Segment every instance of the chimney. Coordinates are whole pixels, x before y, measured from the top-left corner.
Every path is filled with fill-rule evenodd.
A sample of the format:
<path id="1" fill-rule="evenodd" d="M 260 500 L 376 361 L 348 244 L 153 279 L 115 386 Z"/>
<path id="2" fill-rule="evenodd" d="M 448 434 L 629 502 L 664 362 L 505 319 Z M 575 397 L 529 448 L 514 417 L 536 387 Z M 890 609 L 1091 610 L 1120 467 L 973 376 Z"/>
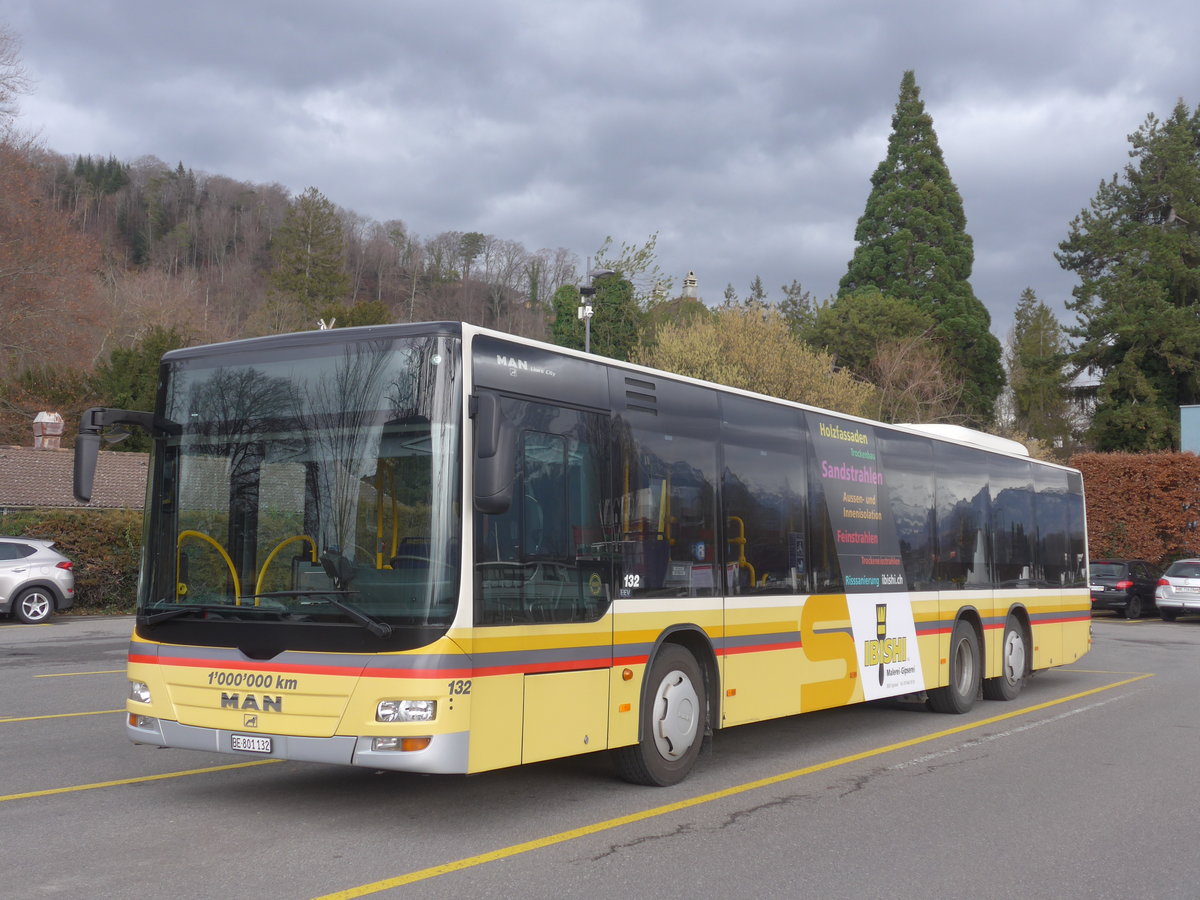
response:
<path id="1" fill-rule="evenodd" d="M 60 450 L 60 442 L 64 427 L 63 417 L 55 412 L 49 412 L 41 411 L 35 417 L 33 426 L 34 434 L 34 449 L 47 450 Z"/>
<path id="2" fill-rule="evenodd" d="M 697 297 L 697 279 L 693 271 L 689 271 L 683 282 L 683 297 L 694 299 Z"/>

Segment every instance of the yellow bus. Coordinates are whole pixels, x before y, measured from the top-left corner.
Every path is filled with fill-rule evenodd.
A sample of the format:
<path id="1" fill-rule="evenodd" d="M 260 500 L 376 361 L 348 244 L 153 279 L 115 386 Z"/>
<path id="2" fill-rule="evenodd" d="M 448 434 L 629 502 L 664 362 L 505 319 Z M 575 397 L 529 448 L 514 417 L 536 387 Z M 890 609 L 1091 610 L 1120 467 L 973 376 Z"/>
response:
<path id="1" fill-rule="evenodd" d="M 424 773 L 472 773 L 577 754 L 611 750 L 619 774 L 633 782 L 667 786 L 683 779 L 716 729 L 876 699 L 903 697 L 951 714 L 965 712 L 982 698 L 1012 700 L 1033 671 L 1074 662 L 1091 646 L 1082 479 L 1075 470 L 1031 459 L 1020 445 L 959 427 L 886 425 L 609 360 L 460 323 L 444 322 L 319 331 L 182 349 L 164 356 L 154 413 L 93 408 L 82 419 L 76 454 L 76 495 L 88 498 L 102 431 L 118 422 L 141 425 L 154 435 L 136 623 L 128 654 L 127 735 L 143 744 Z"/>

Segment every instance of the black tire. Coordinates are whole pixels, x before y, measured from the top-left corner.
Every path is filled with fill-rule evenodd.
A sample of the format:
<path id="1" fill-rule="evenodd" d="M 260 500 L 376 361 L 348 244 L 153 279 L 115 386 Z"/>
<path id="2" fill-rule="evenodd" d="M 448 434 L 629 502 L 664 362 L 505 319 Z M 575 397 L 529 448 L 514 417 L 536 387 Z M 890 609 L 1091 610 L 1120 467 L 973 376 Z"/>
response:
<path id="1" fill-rule="evenodd" d="M 1159 610 L 1159 614 L 1162 620 L 1168 622 L 1175 621 L 1179 614 L 1177 610 L 1171 609 L 1164 609 L 1160 607 Z"/>
<path id="2" fill-rule="evenodd" d="M 619 776 L 632 783 L 653 786 L 667 786 L 679 783 L 689 774 L 699 754 L 707 727 L 708 707 L 702 669 L 693 655 L 678 644 L 664 644 L 657 653 L 647 675 L 642 709 L 641 736 L 637 744 L 614 751 L 614 763 Z"/>
<path id="3" fill-rule="evenodd" d="M 38 624 L 46 621 L 53 614 L 55 607 L 55 597 L 50 591 L 44 588 L 33 587 L 22 591 L 14 600 L 12 608 L 13 615 L 20 621 L 27 624 Z"/>
<path id="4" fill-rule="evenodd" d="M 942 713 L 963 714 L 973 708 L 980 690 L 981 678 L 981 657 L 978 637 L 973 627 L 962 619 L 955 624 L 952 634 L 949 653 L 949 685 L 928 691 L 930 709 Z"/>
<path id="5" fill-rule="evenodd" d="M 1141 597 L 1136 594 L 1132 594 L 1127 601 L 1123 611 L 1125 619 L 1136 619 L 1141 617 L 1143 605 Z"/>
<path id="6" fill-rule="evenodd" d="M 1014 615 L 1010 614 L 1006 620 L 1001 650 L 1001 674 L 995 677 L 984 679 L 982 689 L 983 697 L 990 700 L 1009 701 L 1015 699 L 1022 691 L 1030 670 L 1029 646 L 1024 628 Z"/>

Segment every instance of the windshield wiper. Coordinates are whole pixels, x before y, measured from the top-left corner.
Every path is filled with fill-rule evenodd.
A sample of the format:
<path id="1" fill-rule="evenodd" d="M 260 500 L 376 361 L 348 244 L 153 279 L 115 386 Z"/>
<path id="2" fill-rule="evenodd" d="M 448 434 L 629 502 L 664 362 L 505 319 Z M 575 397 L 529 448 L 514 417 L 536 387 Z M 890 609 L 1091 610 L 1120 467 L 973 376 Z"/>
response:
<path id="1" fill-rule="evenodd" d="M 355 622 L 368 629 L 371 633 L 380 638 L 385 638 L 391 635 L 393 629 L 390 624 L 375 618 L 338 598 L 337 593 L 347 594 L 352 592 L 347 591 L 301 590 L 289 590 L 262 593 L 252 596 L 261 598 L 280 597 L 301 597 L 310 596 L 324 598 L 328 603 L 344 613 Z"/>
<path id="2" fill-rule="evenodd" d="M 187 614 L 209 612 L 228 613 L 238 609 L 238 606 L 222 605 L 203 605 L 190 604 L 181 605 L 151 613 L 139 613 L 137 617 L 139 624 L 151 625 L 170 620 Z"/>

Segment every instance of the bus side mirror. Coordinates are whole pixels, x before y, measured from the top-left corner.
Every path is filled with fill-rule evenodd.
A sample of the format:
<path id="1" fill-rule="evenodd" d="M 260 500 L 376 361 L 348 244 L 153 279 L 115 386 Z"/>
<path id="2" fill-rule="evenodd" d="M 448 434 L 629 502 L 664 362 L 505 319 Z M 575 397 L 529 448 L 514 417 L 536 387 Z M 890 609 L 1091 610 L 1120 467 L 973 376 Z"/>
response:
<path id="1" fill-rule="evenodd" d="M 78 435 L 75 442 L 73 488 L 75 498 L 82 503 L 90 502 L 93 489 L 102 429 L 113 424 L 133 424 L 152 434 L 164 432 L 171 429 L 156 422 L 154 414 L 149 412 L 94 407 L 86 410 L 81 417 Z"/>
<path id="2" fill-rule="evenodd" d="M 489 393 L 481 393 L 472 397 L 472 415 L 475 427 L 474 478 L 474 506 L 479 512 L 487 514 L 500 514 L 508 510 L 512 504 L 515 475 L 515 442 L 512 425 L 502 414 L 499 396 Z"/>
<path id="3" fill-rule="evenodd" d="M 93 434 L 81 432 L 76 439 L 74 452 L 73 492 L 76 499 L 82 503 L 90 502 L 93 489 L 95 472 L 97 464 L 99 446 L 101 438 L 98 432 Z"/>

